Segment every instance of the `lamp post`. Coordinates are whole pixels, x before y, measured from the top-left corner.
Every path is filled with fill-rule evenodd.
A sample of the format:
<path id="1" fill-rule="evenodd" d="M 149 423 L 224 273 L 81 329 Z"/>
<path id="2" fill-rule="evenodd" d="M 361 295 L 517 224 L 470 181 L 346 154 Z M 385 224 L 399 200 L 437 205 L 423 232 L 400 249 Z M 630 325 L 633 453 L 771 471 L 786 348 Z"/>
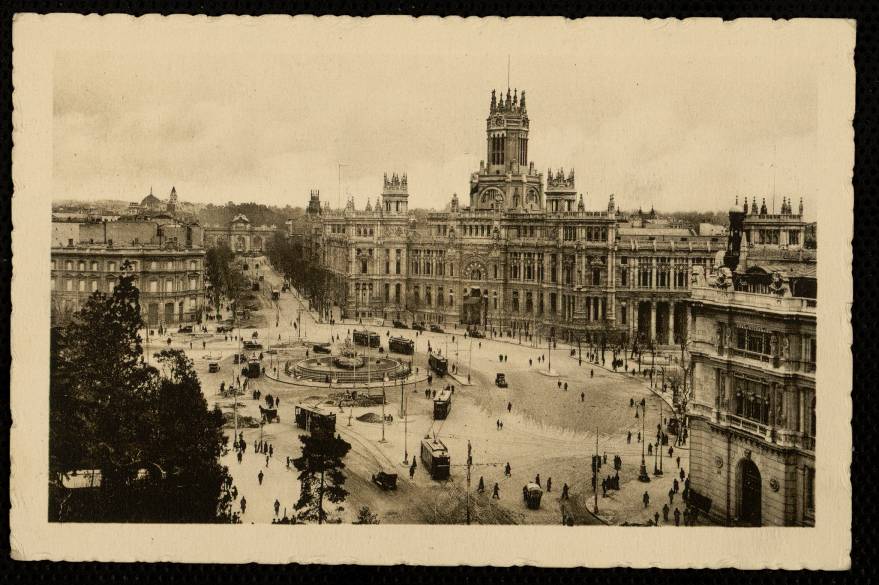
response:
<path id="1" fill-rule="evenodd" d="M 388 376 L 384 376 L 382 382 L 382 437 L 379 443 L 386 443 L 385 432 L 385 407 L 386 399 L 385 388 L 385 384 L 388 380 Z"/>
<path id="2" fill-rule="evenodd" d="M 646 405 L 642 409 L 641 423 L 642 422 L 641 442 L 642 446 L 642 457 L 638 479 L 644 483 L 650 482 L 650 477 L 647 471 L 645 456 L 645 450 L 644 446 L 646 441 L 644 430 L 644 419 L 646 416 Z"/>
<path id="3" fill-rule="evenodd" d="M 654 476 L 663 476 L 662 461 L 663 458 L 662 453 L 662 410 L 663 400 L 660 396 L 660 414 L 657 435 L 657 452 L 656 456 L 659 462 L 658 468 L 655 462 Z"/>
<path id="4" fill-rule="evenodd" d="M 403 465 L 407 467 L 409 463 L 408 458 L 408 415 L 408 409 L 407 398 L 404 391 L 404 380 L 401 378 L 401 407 L 405 402 L 404 417 L 403 415 L 404 427 L 404 456 Z"/>

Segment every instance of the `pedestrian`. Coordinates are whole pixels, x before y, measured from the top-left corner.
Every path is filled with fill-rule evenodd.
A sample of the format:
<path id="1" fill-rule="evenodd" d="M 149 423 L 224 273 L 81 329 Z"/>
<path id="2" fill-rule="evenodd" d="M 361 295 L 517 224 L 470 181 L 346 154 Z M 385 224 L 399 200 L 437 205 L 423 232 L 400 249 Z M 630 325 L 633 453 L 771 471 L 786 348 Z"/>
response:
<path id="1" fill-rule="evenodd" d="M 641 441 L 641 435 L 640 431 L 638 431 L 637 436 L 637 442 L 640 443 Z"/>
<path id="2" fill-rule="evenodd" d="M 546 486 L 547 492 L 551 492 L 552 482 L 551 477 L 550 477 L 548 478 L 547 479 Z"/>
<path id="3" fill-rule="evenodd" d="M 681 480 L 683 481 L 685 476 L 685 473 L 682 467 L 680 469 L 679 475 Z"/>
<path id="4" fill-rule="evenodd" d="M 206 343 L 203 339 L 202 345 L 203 343 L 203 349 L 206 349 Z M 170 337 L 169 339 L 169 346 L 170 344 Z"/>
<path id="5" fill-rule="evenodd" d="M 243 515 L 246 511 L 246 504 L 247 504 L 245 496 L 244 498 L 243 496 L 240 503 L 241 512 Z"/>
<path id="6" fill-rule="evenodd" d="M 503 430 L 504 425 L 503 421 L 500 421 L 500 430 Z"/>
<path id="7" fill-rule="evenodd" d="M 270 466 L 269 465 L 269 461 L 270 457 L 268 453 L 266 453 L 266 458 L 265 456 L 266 463 L 266 467 Z"/>
<path id="8" fill-rule="evenodd" d="M 484 480 L 482 476 L 480 476 L 478 484 L 477 491 L 479 493 L 484 493 L 485 489 Z"/>
<path id="9" fill-rule="evenodd" d="M 567 391 L 568 389 L 568 384 L 566 381 L 563 385 L 564 391 Z"/>
<path id="10" fill-rule="evenodd" d="M 653 451 L 653 444 L 651 443 L 649 444 L 648 445 L 648 455 L 652 455 Z"/>
<path id="11" fill-rule="evenodd" d="M 673 504 L 673 500 L 674 498 L 675 492 L 673 488 L 670 488 L 668 492 L 669 502 L 669 504 Z"/>
<path id="12" fill-rule="evenodd" d="M 632 398 L 630 398 L 630 408 L 634 406 L 634 399 Z"/>
<path id="13" fill-rule="evenodd" d="M 277 517 L 279 513 L 280 506 L 280 502 L 276 499 L 274 503 L 274 508 L 275 516 Z"/>
<path id="14" fill-rule="evenodd" d="M 594 376 L 594 369 L 590 369 L 590 377 L 593 378 Z"/>
<path id="15" fill-rule="evenodd" d="M 532 360 L 533 359 L 529 358 L 529 367 L 533 366 L 532 365 Z"/>
<path id="16" fill-rule="evenodd" d="M 500 430 L 500 421 L 498 418 L 496 421 L 496 426 L 497 430 Z"/>
<path id="17" fill-rule="evenodd" d="M 415 478 L 414 477 L 416 467 L 415 466 L 415 461 L 413 456 L 413 462 L 409 469 L 410 480 L 411 479 Z"/>
<path id="18" fill-rule="evenodd" d="M 627 444 L 631 444 L 631 438 L 632 434 L 631 431 L 628 431 L 627 436 Z"/>
<path id="19" fill-rule="evenodd" d="M 539 472 L 537 475 L 536 473 L 535 483 L 539 486 L 541 487 L 540 477 Z"/>
<path id="20" fill-rule="evenodd" d="M 644 503 L 644 508 L 647 508 L 649 504 L 650 499 L 649 495 L 647 491 L 645 491 L 642 497 L 643 505 Z"/>
<path id="21" fill-rule="evenodd" d="M 511 477 L 511 467 L 509 462 L 507 462 L 505 466 L 505 476 L 510 477 Z"/>
<path id="22" fill-rule="evenodd" d="M 690 517 L 690 512 L 689 508 L 685 508 L 683 512 L 683 523 L 684 527 L 689 525 Z"/>
<path id="23" fill-rule="evenodd" d="M 239 450 L 237 454 L 237 457 L 238 463 L 241 463 L 243 458 L 243 452 Z"/>
<path id="24" fill-rule="evenodd" d="M 607 456 L 605 451 L 603 454 L 603 464 L 607 465 Z"/>
<path id="25" fill-rule="evenodd" d="M 507 407 L 508 413 L 511 412 L 512 405 L 509 401 Z"/>
<path id="26" fill-rule="evenodd" d="M 263 471 L 261 470 L 258 474 L 258 479 L 259 485 L 262 485 L 264 477 Z"/>
<path id="27" fill-rule="evenodd" d="M 569 487 L 567 483 L 564 483 L 562 492 L 561 499 L 565 500 L 569 499 L 568 498 Z"/>
<path id="28" fill-rule="evenodd" d="M 562 386 L 562 383 L 559 379 L 557 382 L 557 385 L 560 390 Z"/>
<path id="29" fill-rule="evenodd" d="M 680 468 L 680 457 L 679 455 L 676 459 L 677 467 Z"/>
<path id="30" fill-rule="evenodd" d="M 493 489 L 493 493 L 492 498 L 495 499 L 499 499 L 499 487 L 498 483 L 495 483 Z"/>
<path id="31" fill-rule="evenodd" d="M 673 456 L 674 450 L 673 446 L 670 446 L 668 450 L 668 454 L 670 458 Z"/>
<path id="32" fill-rule="evenodd" d="M 269 455 L 270 457 L 273 456 L 273 447 L 270 443 L 269 448 Z"/>
<path id="33" fill-rule="evenodd" d="M 602 497 L 606 497 L 607 485 L 607 479 L 603 479 L 601 484 L 602 490 Z"/>
<path id="34" fill-rule="evenodd" d="M 669 518 L 669 512 L 670 510 L 668 504 L 664 504 L 662 509 L 663 519 L 664 522 L 668 522 Z"/>
<path id="35" fill-rule="evenodd" d="M 673 482 L 673 489 L 674 493 L 678 493 L 679 491 L 679 483 L 677 479 L 674 479 Z"/>
<path id="36" fill-rule="evenodd" d="M 680 524 L 680 518 L 681 514 L 677 506 L 674 510 L 674 522 L 675 526 L 679 526 Z"/>
<path id="37" fill-rule="evenodd" d="M 654 517 L 654 524 L 655 526 L 659 526 L 659 516 L 660 516 L 659 512 L 655 512 Z"/>

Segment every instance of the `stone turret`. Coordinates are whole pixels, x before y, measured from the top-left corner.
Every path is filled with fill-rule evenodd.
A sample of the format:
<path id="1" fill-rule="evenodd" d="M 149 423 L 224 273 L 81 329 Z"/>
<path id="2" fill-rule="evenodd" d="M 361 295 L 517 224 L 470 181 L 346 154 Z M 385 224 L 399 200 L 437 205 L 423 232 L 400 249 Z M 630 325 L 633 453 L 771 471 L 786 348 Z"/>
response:
<path id="1" fill-rule="evenodd" d="M 406 172 L 399 176 L 396 172 L 389 175 L 385 172 L 382 194 L 382 206 L 384 214 L 401 214 L 406 215 L 408 212 L 408 181 Z"/>

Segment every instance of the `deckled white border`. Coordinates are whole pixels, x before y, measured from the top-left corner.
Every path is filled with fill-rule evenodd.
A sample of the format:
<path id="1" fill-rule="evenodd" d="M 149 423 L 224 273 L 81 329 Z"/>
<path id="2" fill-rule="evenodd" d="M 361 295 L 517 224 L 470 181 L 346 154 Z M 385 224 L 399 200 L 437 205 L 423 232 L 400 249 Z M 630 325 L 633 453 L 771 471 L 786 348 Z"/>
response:
<path id="1" fill-rule="evenodd" d="M 855 22 L 814 20 L 781 21 L 700 19 L 649 21 L 634 19 L 486 19 L 381 17 L 366 19 L 338 18 L 144 16 L 17 15 L 14 21 L 13 281 L 12 286 L 12 414 L 11 543 L 13 558 L 65 560 L 395 564 L 680 567 L 807 568 L 841 569 L 849 566 L 852 501 L 849 474 L 851 458 L 851 275 L 853 131 Z M 817 140 L 825 154 L 817 202 L 819 222 L 818 416 L 816 528 L 746 529 L 703 528 L 679 529 L 538 526 L 518 527 L 356 526 L 50 525 L 47 521 L 47 471 L 49 286 L 49 218 L 51 201 L 53 66 L 55 50 L 88 49 L 98 26 L 102 37 L 123 46 L 155 26 L 171 27 L 184 38 L 204 40 L 206 48 L 223 41 L 225 51 L 244 46 L 267 49 L 293 35 L 319 31 L 318 49 L 339 50 L 339 35 L 359 36 L 383 44 L 383 50 L 397 50 L 402 33 L 439 51 L 459 35 L 478 35 L 503 43 L 531 37 L 536 50 L 543 35 L 569 35 L 575 51 L 578 36 L 618 31 L 619 43 L 637 43 L 639 32 L 662 30 L 663 35 L 732 32 L 748 42 L 766 42 L 769 51 L 774 35 L 797 35 L 804 51 L 812 51 L 819 83 Z"/>

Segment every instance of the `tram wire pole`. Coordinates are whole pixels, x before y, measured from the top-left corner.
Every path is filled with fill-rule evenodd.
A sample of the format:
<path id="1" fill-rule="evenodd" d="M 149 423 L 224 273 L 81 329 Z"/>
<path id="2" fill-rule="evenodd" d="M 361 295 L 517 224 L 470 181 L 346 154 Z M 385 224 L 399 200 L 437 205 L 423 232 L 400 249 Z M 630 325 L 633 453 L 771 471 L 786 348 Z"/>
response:
<path id="1" fill-rule="evenodd" d="M 470 525 L 471 518 L 470 507 L 471 472 L 472 458 L 472 449 L 470 441 L 468 439 L 467 447 L 468 451 L 467 460 L 466 485 L 466 524 Z"/>
<path id="2" fill-rule="evenodd" d="M 597 485 L 597 481 L 598 455 L 598 428 L 596 425 L 596 441 L 595 443 L 596 447 L 595 451 L 595 455 L 593 459 L 593 474 L 594 508 L 594 512 L 597 516 L 598 512 Z"/>

